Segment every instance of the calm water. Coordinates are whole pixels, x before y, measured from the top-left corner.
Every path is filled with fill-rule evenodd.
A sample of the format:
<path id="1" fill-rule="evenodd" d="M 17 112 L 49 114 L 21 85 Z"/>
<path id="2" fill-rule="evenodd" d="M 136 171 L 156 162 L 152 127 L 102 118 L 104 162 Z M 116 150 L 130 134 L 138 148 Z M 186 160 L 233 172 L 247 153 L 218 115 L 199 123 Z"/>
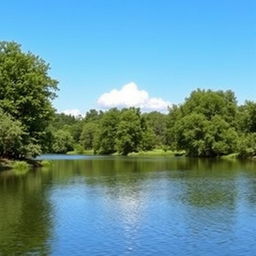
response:
<path id="1" fill-rule="evenodd" d="M 11 171 L 0 172 L 0 255 L 54 255 L 59 256 L 110 255 L 186 255 L 205 256 L 212 255 L 216 256 L 256 255 L 256 162 L 220 161 L 177 158 L 156 157 L 150 158 L 92 157 L 74 156 L 70 157 L 47 155 L 53 163 L 51 168 L 32 171 L 22 175 L 18 175 Z"/>

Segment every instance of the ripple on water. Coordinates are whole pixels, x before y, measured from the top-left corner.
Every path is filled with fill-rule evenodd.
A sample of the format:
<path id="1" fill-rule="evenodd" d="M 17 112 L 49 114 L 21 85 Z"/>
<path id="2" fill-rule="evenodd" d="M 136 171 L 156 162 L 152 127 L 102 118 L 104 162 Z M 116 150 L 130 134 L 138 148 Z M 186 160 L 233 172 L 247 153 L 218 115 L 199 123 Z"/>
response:
<path id="1" fill-rule="evenodd" d="M 47 171 L 32 171 L 23 176 L 9 175 L 0 175 L 0 255 L 78 255 L 101 255 L 105 256 L 118 255 L 191 255 L 203 256 L 220 255 L 242 255 L 248 256 L 255 255 L 256 247 L 256 174 L 254 167 L 250 164 L 214 162 L 200 161 L 200 163 L 183 159 L 167 158 L 148 159 L 138 158 L 134 159 L 113 157 L 109 158 L 87 158 L 83 159 L 78 156 L 68 160 L 54 160 L 54 165 Z"/>

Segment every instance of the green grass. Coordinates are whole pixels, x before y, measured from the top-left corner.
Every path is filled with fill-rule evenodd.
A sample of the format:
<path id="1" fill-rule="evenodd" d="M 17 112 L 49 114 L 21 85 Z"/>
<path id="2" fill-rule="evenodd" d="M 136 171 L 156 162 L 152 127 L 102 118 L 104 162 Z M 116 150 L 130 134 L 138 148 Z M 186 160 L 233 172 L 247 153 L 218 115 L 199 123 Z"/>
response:
<path id="1" fill-rule="evenodd" d="M 79 151 L 73 150 L 75 151 L 70 151 L 65 154 L 70 155 L 75 155 L 80 154 L 89 155 L 93 155 L 94 154 L 93 150 L 87 150 Z"/>
<path id="2" fill-rule="evenodd" d="M 146 151 L 134 152 L 129 154 L 128 156 L 181 156 L 185 154 L 185 152 L 181 151 L 173 151 L 169 150 L 165 151 L 162 149 L 153 149 L 155 150 Z"/>
<path id="3" fill-rule="evenodd" d="M 42 160 L 44 161 L 40 161 L 42 162 L 40 163 L 42 167 L 50 167 L 52 164 L 53 163 L 47 160 Z"/>
<path id="4" fill-rule="evenodd" d="M 222 159 L 233 160 L 238 158 L 238 153 L 233 153 L 219 157 Z"/>
<path id="5" fill-rule="evenodd" d="M 30 168 L 30 166 L 27 162 L 23 161 L 14 161 L 12 165 L 12 167 L 13 171 L 17 174 L 24 174 L 28 172 Z"/>
<path id="6" fill-rule="evenodd" d="M 13 168 L 18 170 L 19 169 L 20 170 L 29 169 L 29 167 L 30 167 L 28 163 L 24 161 L 14 161 L 14 162 L 12 166 Z"/>
<path id="7" fill-rule="evenodd" d="M 27 171 L 32 167 L 41 167 L 41 162 L 37 160 L 30 159 L 22 160 L 24 161 L 19 160 L 15 160 L 3 158 L 0 158 L 0 170 L 2 170 L 13 169 L 16 173 L 20 172 L 24 172 L 23 173 Z"/>

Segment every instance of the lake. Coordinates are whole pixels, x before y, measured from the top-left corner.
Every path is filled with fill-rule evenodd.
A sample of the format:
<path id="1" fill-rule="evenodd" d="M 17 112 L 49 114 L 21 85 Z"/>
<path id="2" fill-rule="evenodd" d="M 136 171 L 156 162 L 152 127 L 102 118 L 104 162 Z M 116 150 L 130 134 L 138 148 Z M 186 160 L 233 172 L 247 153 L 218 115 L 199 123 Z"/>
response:
<path id="1" fill-rule="evenodd" d="M 51 167 L 32 170 L 24 174 L 18 174 L 13 171 L 5 171 L 0 173 L 0 256 L 23 255 L 40 255 L 69 256 L 100 255 L 104 256 L 119 255 L 175 255 L 216 256 L 256 255 L 256 161 L 241 161 L 198 159 L 191 159 L 183 157 L 113 157 L 85 156 L 46 155 L 40 158 L 49 159 L 52 163 Z"/>

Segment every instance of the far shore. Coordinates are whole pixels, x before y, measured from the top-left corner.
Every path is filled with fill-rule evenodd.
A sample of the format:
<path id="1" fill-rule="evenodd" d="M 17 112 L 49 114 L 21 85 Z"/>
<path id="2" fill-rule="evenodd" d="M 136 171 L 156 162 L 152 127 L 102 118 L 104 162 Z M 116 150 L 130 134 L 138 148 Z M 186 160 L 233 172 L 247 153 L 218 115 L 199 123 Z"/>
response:
<path id="1" fill-rule="evenodd" d="M 17 160 L 4 158 L 0 158 L 0 171 L 2 170 L 15 169 L 23 169 L 21 170 L 35 168 L 46 166 L 48 166 L 48 161 L 44 160 L 28 159 Z M 133 152 L 127 155 L 127 157 L 145 157 L 164 156 L 169 157 L 167 156 L 176 157 L 186 157 L 186 155 L 185 151 L 175 151 L 159 149 L 153 149 L 155 150 L 145 151 Z M 230 154 L 216 157 L 213 158 L 217 159 L 230 160 L 235 160 L 240 159 L 238 153 L 234 153 Z M 71 151 L 67 152 L 66 155 L 96 155 L 98 154 L 94 154 L 93 150 L 84 150 L 83 152 Z M 245 159 L 249 160 L 255 160 L 256 156 L 253 157 L 247 158 Z M 114 156 L 121 156 L 120 154 L 116 153 L 115 153 L 111 155 Z M 47 153 L 50 154 L 52 153 Z M 200 157 L 195 157 L 198 158 Z"/>

